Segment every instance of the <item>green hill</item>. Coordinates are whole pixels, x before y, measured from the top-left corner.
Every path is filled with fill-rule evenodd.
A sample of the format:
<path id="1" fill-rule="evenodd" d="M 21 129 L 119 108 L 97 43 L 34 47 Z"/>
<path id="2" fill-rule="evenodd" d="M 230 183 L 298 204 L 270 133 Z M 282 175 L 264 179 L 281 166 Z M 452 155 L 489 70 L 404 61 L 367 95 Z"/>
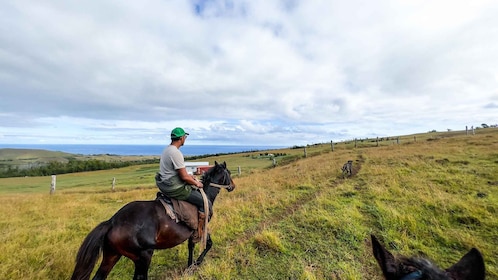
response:
<path id="1" fill-rule="evenodd" d="M 238 187 L 231 193 L 222 191 L 214 206 L 214 215 L 210 226 L 214 244 L 203 265 L 189 274 L 184 272 L 187 260 L 187 244 L 170 249 L 155 251 L 149 275 L 153 279 L 383 279 L 371 251 L 370 234 L 374 233 L 392 253 L 405 255 L 422 254 L 443 268 L 449 267 L 472 247 L 478 248 L 484 257 L 488 279 L 498 279 L 498 262 L 496 251 L 498 242 L 498 129 L 479 129 L 474 136 L 460 132 L 420 134 L 390 138 L 377 144 L 376 139 L 335 143 L 333 152 L 330 143 L 313 145 L 300 149 L 284 149 L 274 168 L 269 158 L 259 157 L 257 152 L 209 157 L 207 161 L 227 161 Z M 10 188 L 0 196 L 0 273 L 1 279 L 68 279 L 72 271 L 77 250 L 89 231 L 131 201 L 153 199 L 157 190 L 152 179 L 158 165 L 153 164 L 102 171 L 57 175 L 57 192 L 49 196 L 50 177 L 16 178 L 0 179 L 0 189 Z M 112 271 L 108 279 L 130 279 L 133 274 L 133 263 L 123 257 Z M 347 160 L 353 160 L 353 176 L 342 178 L 341 167 Z M 117 182 L 115 191 L 110 190 L 113 177 Z"/>

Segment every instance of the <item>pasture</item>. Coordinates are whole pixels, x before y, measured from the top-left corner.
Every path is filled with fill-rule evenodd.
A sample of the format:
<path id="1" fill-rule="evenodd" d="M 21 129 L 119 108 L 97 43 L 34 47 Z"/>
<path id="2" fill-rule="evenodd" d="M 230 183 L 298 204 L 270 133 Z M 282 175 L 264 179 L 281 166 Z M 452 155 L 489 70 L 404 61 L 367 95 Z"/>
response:
<path id="1" fill-rule="evenodd" d="M 472 247 L 478 248 L 484 256 L 488 279 L 498 279 L 498 129 L 478 129 L 475 135 L 467 135 L 463 132 L 431 133 L 401 137 L 401 142 L 387 141 L 378 146 L 374 143 L 336 143 L 332 152 L 330 143 L 308 146 L 306 158 L 301 149 L 285 149 L 273 152 L 283 152 L 288 155 L 278 160 L 275 168 L 270 160 L 257 158 L 257 153 L 236 154 L 207 158 L 206 161 L 226 161 L 238 187 L 233 193 L 221 192 L 214 206 L 214 216 L 210 225 L 214 245 L 201 266 L 190 274 L 184 273 L 187 261 L 187 243 L 169 250 L 155 251 L 149 275 L 150 279 L 382 279 L 382 274 L 372 254 L 369 234 L 374 233 L 392 253 L 405 255 L 422 254 L 442 267 L 447 267 L 455 262 Z M 50 177 L 16 178 L 0 179 L 0 279 L 68 279 L 72 272 L 77 251 L 86 235 L 100 222 L 108 219 L 129 201 L 153 199 L 157 190 L 153 180 L 157 165 L 141 165 L 119 169 L 57 176 L 57 189 L 55 195 L 49 195 Z M 112 271 L 109 279 L 132 279 L 133 263 L 123 257 Z M 353 176 L 343 179 L 340 167 L 349 160 L 353 160 Z M 111 191 L 111 180 L 115 176 L 117 180 L 116 191 Z M 237 166 L 242 168 L 242 175 L 237 175 Z"/>

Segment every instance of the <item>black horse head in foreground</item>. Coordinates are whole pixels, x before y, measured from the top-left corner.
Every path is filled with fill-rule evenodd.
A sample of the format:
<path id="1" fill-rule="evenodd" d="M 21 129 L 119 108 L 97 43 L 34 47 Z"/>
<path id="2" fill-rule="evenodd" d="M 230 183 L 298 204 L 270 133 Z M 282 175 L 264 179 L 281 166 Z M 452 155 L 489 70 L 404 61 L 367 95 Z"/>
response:
<path id="1" fill-rule="evenodd" d="M 120 209 L 108 220 L 101 223 L 88 234 L 78 251 L 75 268 L 71 279 L 89 279 L 101 252 L 102 252 L 102 262 L 93 279 L 106 279 L 109 273 L 120 258 L 124 256 L 132 260 L 135 265 L 134 279 L 147 279 L 149 267 L 154 250 L 172 248 L 182 243 L 188 239 L 189 256 L 188 261 L 189 266 L 193 264 L 193 252 L 195 244 L 192 239 L 193 230 L 182 223 L 178 223 L 167 215 L 164 207 L 158 199 L 150 201 L 137 201 L 131 202 Z M 213 203 L 221 188 L 226 188 L 229 192 L 236 188 L 225 162 L 219 165 L 216 161 L 214 166 L 203 175 L 203 188 L 208 199 Z M 194 264 L 201 264 L 206 254 L 212 246 L 211 236 L 208 234 L 206 247 Z"/>
<path id="2" fill-rule="evenodd" d="M 473 248 L 466 254 L 454 265 L 444 270 L 439 268 L 427 260 L 422 258 L 409 258 L 402 256 L 398 258 L 394 257 L 388 250 L 384 248 L 374 235 L 371 235 L 373 253 L 384 274 L 386 280 L 414 280 L 418 279 L 437 280 L 480 280 L 485 278 L 485 270 L 483 257 L 477 249 Z"/>

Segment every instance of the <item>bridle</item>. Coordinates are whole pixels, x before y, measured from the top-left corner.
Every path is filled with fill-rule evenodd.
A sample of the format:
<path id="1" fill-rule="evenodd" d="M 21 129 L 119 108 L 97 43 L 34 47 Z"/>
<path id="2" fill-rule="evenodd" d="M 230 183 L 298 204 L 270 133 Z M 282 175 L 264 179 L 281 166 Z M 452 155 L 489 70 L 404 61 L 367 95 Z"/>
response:
<path id="1" fill-rule="evenodd" d="M 222 188 L 229 190 L 233 189 L 233 186 L 231 184 L 227 185 L 223 185 L 214 183 L 210 183 L 209 186 L 216 187 L 221 189 Z"/>
<path id="2" fill-rule="evenodd" d="M 209 185 L 210 186 L 215 187 L 221 189 L 225 189 L 230 192 L 231 191 L 236 187 L 233 184 L 232 186 L 232 181 L 230 178 L 229 171 L 225 169 L 224 170 L 225 173 L 222 180 L 222 182 L 226 182 L 227 180 L 227 173 L 228 175 L 228 181 L 230 181 L 230 183 L 228 184 L 219 184 L 210 182 Z"/>

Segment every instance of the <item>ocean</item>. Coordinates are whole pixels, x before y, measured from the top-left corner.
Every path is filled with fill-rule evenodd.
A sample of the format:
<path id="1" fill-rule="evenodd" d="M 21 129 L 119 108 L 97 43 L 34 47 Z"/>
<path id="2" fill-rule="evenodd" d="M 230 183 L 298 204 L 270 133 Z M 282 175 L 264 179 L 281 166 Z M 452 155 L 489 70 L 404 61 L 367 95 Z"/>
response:
<path id="1" fill-rule="evenodd" d="M 103 145 L 65 144 L 0 144 L 0 149 L 4 148 L 27 149 L 39 149 L 53 151 L 59 151 L 73 154 L 90 155 L 96 155 L 103 154 L 127 156 L 135 155 L 138 156 L 142 155 L 145 156 L 155 155 L 160 156 L 166 145 Z M 260 151 L 265 150 L 286 148 L 281 146 L 254 146 L 232 145 L 186 145 L 179 148 L 185 156 L 195 156 L 212 154 L 233 153 L 252 151 Z"/>

